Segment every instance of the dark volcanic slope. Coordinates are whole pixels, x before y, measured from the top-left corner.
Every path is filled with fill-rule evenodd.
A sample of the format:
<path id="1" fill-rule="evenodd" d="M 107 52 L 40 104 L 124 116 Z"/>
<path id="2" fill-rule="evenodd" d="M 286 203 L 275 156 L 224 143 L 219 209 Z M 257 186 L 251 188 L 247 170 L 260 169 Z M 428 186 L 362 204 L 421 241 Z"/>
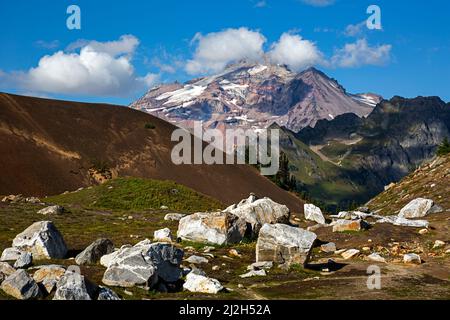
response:
<path id="1" fill-rule="evenodd" d="M 0 93 L 0 165 L 2 173 L 0 177 L 0 194 L 48 195 L 57 194 L 91 184 L 93 181 L 88 171 L 97 162 L 107 162 L 114 176 L 132 176 L 157 179 L 172 180 L 211 196 L 227 204 L 236 202 L 253 192 L 260 196 L 267 196 L 288 206 L 292 211 L 301 212 L 303 203 L 296 197 L 280 189 L 249 166 L 213 165 L 185 165 L 177 166 L 171 163 L 170 155 L 173 144 L 170 139 L 174 126 L 146 113 L 118 106 L 69 102 L 18 96 Z M 146 123 L 153 123 L 155 129 L 145 129 Z"/>

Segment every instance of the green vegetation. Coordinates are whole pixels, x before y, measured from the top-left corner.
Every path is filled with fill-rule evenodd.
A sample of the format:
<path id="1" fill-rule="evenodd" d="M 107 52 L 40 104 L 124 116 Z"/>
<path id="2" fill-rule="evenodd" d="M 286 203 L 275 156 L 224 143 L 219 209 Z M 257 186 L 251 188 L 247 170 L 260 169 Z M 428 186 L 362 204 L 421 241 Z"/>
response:
<path id="1" fill-rule="evenodd" d="M 198 193 L 188 188 L 171 181 L 165 181 L 149 180 L 134 178 L 118 178 L 101 185 L 75 192 L 46 198 L 44 201 L 63 205 L 71 204 L 80 206 L 84 208 L 108 210 L 139 210 L 158 209 L 162 206 L 167 206 L 171 211 L 190 212 L 216 210 L 225 206 L 220 202 L 204 195 Z"/>
<path id="2" fill-rule="evenodd" d="M 450 141 L 449 143 L 448 138 L 444 138 L 443 142 L 441 144 L 438 148 L 437 151 L 437 155 L 439 156 L 443 156 L 449 154 L 450 154 Z"/>
<path id="3" fill-rule="evenodd" d="M 154 129 L 157 127 L 152 123 L 146 123 L 144 127 L 146 128 L 144 129 Z"/>

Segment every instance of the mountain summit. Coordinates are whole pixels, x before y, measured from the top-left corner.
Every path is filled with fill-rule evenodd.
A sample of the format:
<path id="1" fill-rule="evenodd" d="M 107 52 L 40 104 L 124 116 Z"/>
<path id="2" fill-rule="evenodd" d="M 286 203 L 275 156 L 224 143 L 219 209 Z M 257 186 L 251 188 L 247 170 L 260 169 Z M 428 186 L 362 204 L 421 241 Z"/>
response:
<path id="1" fill-rule="evenodd" d="M 293 72 L 285 65 L 258 64 L 243 61 L 229 66 L 222 73 L 189 81 L 183 84 L 178 83 L 166 84 L 153 88 L 140 99 L 132 104 L 132 108 L 147 112 L 183 127 L 191 127 L 193 121 L 203 121 L 206 128 L 213 128 L 224 129 L 229 127 L 252 128 L 257 129 L 269 127 L 274 122 L 296 132 L 305 127 L 315 125 L 318 120 L 325 119 L 330 120 L 339 115 L 346 113 L 353 113 L 361 117 L 367 116 L 382 98 L 372 94 L 354 95 L 350 94 L 336 81 L 315 68 L 310 68 L 300 73 Z"/>

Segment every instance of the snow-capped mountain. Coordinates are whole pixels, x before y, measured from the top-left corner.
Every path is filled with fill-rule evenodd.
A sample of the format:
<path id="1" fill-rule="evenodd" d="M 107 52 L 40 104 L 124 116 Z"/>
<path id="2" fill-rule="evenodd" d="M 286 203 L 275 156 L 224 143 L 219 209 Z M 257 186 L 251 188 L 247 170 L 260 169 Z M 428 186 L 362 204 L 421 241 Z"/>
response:
<path id="1" fill-rule="evenodd" d="M 314 126 L 319 119 L 332 119 L 338 115 L 346 113 L 354 113 L 361 117 L 367 116 L 382 98 L 373 94 L 352 95 L 347 93 L 343 87 L 335 80 L 330 78 L 323 73 L 313 68 L 295 74 L 283 65 L 258 64 L 245 62 L 241 62 L 229 66 L 220 74 L 192 80 L 183 84 L 178 83 L 166 84 L 153 88 L 140 99 L 133 103 L 130 107 L 147 112 L 186 128 L 191 128 L 194 121 L 203 121 L 204 127 L 223 129 L 231 127 L 250 128 L 258 129 L 268 127 L 274 122 L 291 130 L 296 131 L 308 126 Z"/>

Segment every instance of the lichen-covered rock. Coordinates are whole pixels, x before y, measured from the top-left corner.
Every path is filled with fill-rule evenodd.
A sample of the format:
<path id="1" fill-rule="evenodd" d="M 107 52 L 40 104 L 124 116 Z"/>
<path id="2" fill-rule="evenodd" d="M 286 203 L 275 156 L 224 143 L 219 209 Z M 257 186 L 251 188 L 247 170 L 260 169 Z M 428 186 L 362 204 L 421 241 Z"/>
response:
<path id="1" fill-rule="evenodd" d="M 304 204 L 304 211 L 305 219 L 307 220 L 314 221 L 319 224 L 325 224 L 326 222 L 324 217 L 320 208 L 312 204 Z"/>
<path id="2" fill-rule="evenodd" d="M 114 250 L 114 246 L 112 241 L 108 239 L 98 239 L 91 244 L 82 252 L 76 256 L 75 260 L 78 265 L 92 264 L 96 263 L 100 260 L 102 256 L 112 253 Z"/>
<path id="3" fill-rule="evenodd" d="M 12 275 L 16 271 L 11 265 L 6 262 L 0 262 L 0 272 L 8 276 Z"/>
<path id="4" fill-rule="evenodd" d="M 190 272 L 186 277 L 186 281 L 183 285 L 183 288 L 191 292 L 202 293 L 212 294 L 216 294 L 222 290 L 223 290 L 223 287 L 218 280 L 206 277 L 206 276 L 194 273 L 195 272 Z"/>
<path id="5" fill-rule="evenodd" d="M 33 224 L 24 231 L 16 236 L 13 241 L 13 247 L 14 247 L 22 251 L 30 252 L 36 260 L 43 259 L 60 259 L 65 258 L 67 251 L 66 245 L 62 236 L 55 226 L 51 221 L 41 221 Z"/>
<path id="6" fill-rule="evenodd" d="M 96 288 L 92 284 L 85 280 L 85 277 L 78 273 L 70 271 L 66 271 L 66 272 L 61 278 L 58 282 L 56 286 L 56 291 L 53 300 L 91 300 Z"/>
<path id="7" fill-rule="evenodd" d="M 400 210 L 399 217 L 408 218 L 406 219 L 415 218 L 419 218 L 424 217 L 428 214 L 434 203 L 433 200 L 421 198 L 417 198 L 408 203 L 407 205 Z"/>
<path id="8" fill-rule="evenodd" d="M 298 264 L 303 265 L 308 262 L 311 250 L 317 237 L 315 233 L 303 229 L 281 224 L 265 224 L 260 231 L 256 247 L 256 261 L 271 261 L 288 266 L 294 264 Z"/>
<path id="9" fill-rule="evenodd" d="M 15 272 L 9 276 L 3 281 L 1 285 L 1 289 L 7 294 L 17 299 L 24 300 L 35 299 L 41 297 L 41 292 L 37 284 L 28 274 L 25 270 L 21 269 Z"/>
<path id="10" fill-rule="evenodd" d="M 333 224 L 333 232 L 337 232 L 356 231 L 360 231 L 368 228 L 369 224 L 363 220 L 344 220 L 340 219 L 342 220 L 336 220 Z"/>
<path id="11" fill-rule="evenodd" d="M 248 233 L 255 239 L 258 235 L 259 231 L 264 224 L 272 224 L 281 223 L 285 224 L 289 223 L 290 215 L 290 211 L 288 207 L 284 205 L 275 202 L 269 198 L 258 199 L 252 198 L 251 200 L 247 199 L 239 204 L 233 209 L 227 209 L 227 211 L 237 216 L 245 221 L 251 229 Z"/>
<path id="12" fill-rule="evenodd" d="M 216 244 L 220 245 L 227 244 L 237 243 L 241 242 L 244 237 L 247 225 L 244 220 L 231 213 L 225 212 L 216 212 L 214 213 L 196 213 L 182 218 L 179 222 L 177 237 L 184 240 L 203 243 Z"/>
<path id="13" fill-rule="evenodd" d="M 45 265 L 47 266 L 42 266 L 34 273 L 33 278 L 35 281 L 43 286 L 48 294 L 49 294 L 55 289 L 58 282 L 64 275 L 66 271 L 62 266 L 54 265 Z"/>

